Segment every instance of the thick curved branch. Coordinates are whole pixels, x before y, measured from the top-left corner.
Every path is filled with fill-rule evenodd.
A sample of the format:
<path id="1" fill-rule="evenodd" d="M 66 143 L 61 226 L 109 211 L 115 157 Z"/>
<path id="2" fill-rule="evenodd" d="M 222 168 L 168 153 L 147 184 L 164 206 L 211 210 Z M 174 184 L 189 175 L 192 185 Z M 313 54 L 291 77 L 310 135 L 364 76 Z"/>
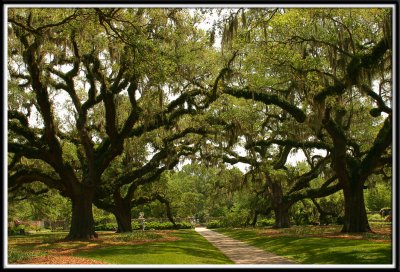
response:
<path id="1" fill-rule="evenodd" d="M 314 148 L 321 149 L 330 150 L 333 148 L 330 144 L 322 142 L 314 142 L 308 141 L 300 142 L 292 140 L 284 140 L 273 139 L 269 140 L 264 140 L 256 141 L 250 144 L 246 144 L 246 148 L 249 148 L 253 146 L 263 146 L 267 147 L 273 144 L 281 145 L 282 146 L 289 146 L 295 148 Z"/>
<path id="2" fill-rule="evenodd" d="M 292 116 L 300 123 L 303 123 L 306 119 L 306 114 L 300 109 L 294 105 L 283 99 L 278 96 L 279 95 L 268 94 L 264 92 L 255 91 L 247 89 L 229 88 L 224 88 L 223 92 L 239 98 L 251 99 L 262 102 L 267 105 L 273 104 L 281 108 L 287 112 Z"/>
<path id="3" fill-rule="evenodd" d="M 17 172 L 13 174 L 8 176 L 8 187 L 10 190 L 14 190 L 18 187 L 24 184 L 31 183 L 37 181 L 41 182 L 47 186 L 51 188 L 53 188 L 57 189 L 61 191 L 65 191 L 66 188 L 62 185 L 62 180 L 56 179 L 47 174 L 46 174 L 41 171 L 37 169 L 22 169 L 17 171 Z"/>
<path id="4" fill-rule="evenodd" d="M 241 162 L 241 163 L 245 163 L 251 165 L 256 165 L 258 164 L 256 160 L 252 158 L 244 157 L 246 156 L 241 156 L 231 151 L 227 151 L 230 156 L 234 156 L 233 157 L 229 157 L 226 155 L 225 154 L 222 158 L 224 162 L 228 163 L 233 165 L 234 164 Z"/>
<path id="5" fill-rule="evenodd" d="M 18 135 L 22 136 L 27 140 L 28 140 L 30 144 L 31 144 L 35 147 L 39 148 L 43 145 L 42 144 L 40 140 L 37 136 L 34 129 L 30 128 L 29 127 L 20 125 L 15 122 L 9 120 L 8 125 L 9 130 L 13 131 L 14 132 Z"/>
<path id="6" fill-rule="evenodd" d="M 342 185 L 338 182 L 337 184 L 330 186 L 326 186 L 328 187 L 321 186 L 320 188 L 314 189 L 309 189 L 302 192 L 297 192 L 290 195 L 284 197 L 285 202 L 292 203 L 294 203 L 303 199 L 308 198 L 319 198 L 331 195 L 332 194 L 341 190 L 342 189 Z M 329 180 L 331 183 L 330 179 Z"/>
<path id="7" fill-rule="evenodd" d="M 295 184 L 292 187 L 289 191 L 288 194 L 290 194 L 296 191 L 298 191 L 305 188 L 309 186 L 310 181 L 318 177 L 326 163 L 328 162 L 329 156 L 320 160 L 311 170 L 296 178 Z"/>
<path id="8" fill-rule="evenodd" d="M 45 150 L 36 148 L 22 144 L 12 142 L 8 142 L 8 152 L 13 153 L 17 155 L 23 156 L 27 158 L 33 159 L 37 159 L 42 160 L 48 163 L 51 161 L 47 151 Z"/>
<path id="9" fill-rule="evenodd" d="M 375 92 L 368 86 L 365 84 L 364 83 L 361 87 L 361 90 L 367 94 L 369 96 L 374 99 L 377 104 L 378 108 L 378 109 L 381 113 L 382 111 L 388 114 L 392 114 L 392 109 L 386 105 L 381 96 Z"/>
<path id="10" fill-rule="evenodd" d="M 283 168 L 287 160 L 289 154 L 293 147 L 288 145 L 287 146 L 283 146 L 279 155 L 279 157 L 273 164 L 274 170 Z"/>
<path id="11" fill-rule="evenodd" d="M 161 203 L 165 205 L 166 209 L 166 213 L 168 218 L 173 225 L 176 226 L 176 224 L 172 214 L 172 210 L 171 208 L 170 201 L 165 197 L 159 194 L 154 194 L 153 197 Z"/>
<path id="12" fill-rule="evenodd" d="M 391 116 L 386 118 L 383 126 L 380 130 L 376 137 L 372 146 L 369 150 L 366 156 L 361 163 L 361 176 L 365 178 L 369 176 L 375 169 L 380 164 L 381 158 L 387 148 L 391 146 L 392 142 L 392 127 Z"/>

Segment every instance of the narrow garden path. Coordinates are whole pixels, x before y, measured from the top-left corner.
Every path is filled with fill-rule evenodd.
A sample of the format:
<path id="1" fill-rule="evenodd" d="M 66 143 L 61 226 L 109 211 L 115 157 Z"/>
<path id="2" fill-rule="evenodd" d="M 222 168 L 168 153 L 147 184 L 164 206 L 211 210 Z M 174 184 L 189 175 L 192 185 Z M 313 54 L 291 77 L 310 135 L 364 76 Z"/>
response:
<path id="1" fill-rule="evenodd" d="M 234 239 L 206 228 L 196 227 L 195 230 L 196 231 L 205 238 L 222 252 L 229 258 L 237 264 L 295 264 L 295 263 L 283 257 L 267 252 L 263 250 Z"/>

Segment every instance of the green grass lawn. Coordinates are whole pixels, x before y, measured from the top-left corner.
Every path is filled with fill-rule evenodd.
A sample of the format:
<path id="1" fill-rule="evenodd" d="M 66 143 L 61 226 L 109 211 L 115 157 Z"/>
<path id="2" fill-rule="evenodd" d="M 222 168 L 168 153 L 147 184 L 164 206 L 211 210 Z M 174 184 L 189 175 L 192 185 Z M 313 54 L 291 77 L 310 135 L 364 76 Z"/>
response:
<path id="1" fill-rule="evenodd" d="M 99 232 L 99 239 L 91 241 L 65 241 L 61 240 L 68 234 L 66 232 L 50 233 L 38 233 L 21 236 L 8 236 L 8 253 L 9 263 L 17 263 L 22 260 L 28 260 L 37 256 L 60 256 L 61 252 L 70 251 L 69 255 L 96 260 L 111 264 L 234 264 L 228 258 L 219 251 L 204 238 L 193 230 L 150 231 L 136 231 L 126 234 L 119 234 L 111 232 Z M 340 233 L 340 226 L 296 226 L 286 229 L 259 228 L 251 229 L 217 229 L 217 231 L 265 250 L 290 259 L 300 264 L 391 264 L 392 257 L 391 240 L 391 225 L 376 225 L 372 228 L 377 232 L 364 234 L 346 235 Z"/>
<path id="2" fill-rule="evenodd" d="M 13 236 L 9 237 L 9 263 L 13 263 L 23 259 L 27 259 L 38 256 L 58 254 L 52 250 L 76 250 L 71 254 L 73 256 L 96 260 L 112 264 L 233 264 L 230 260 L 194 230 L 181 230 L 177 231 L 164 231 L 160 232 L 154 231 L 136 231 L 129 234 L 103 233 L 99 233 L 99 239 L 92 241 L 62 241 L 61 239 L 66 236 L 66 233 L 60 233 L 32 234 L 25 236 Z"/>
<path id="3" fill-rule="evenodd" d="M 149 243 L 138 245 L 111 246 L 88 251 L 75 252 L 74 256 L 88 258 L 106 262 L 113 264 L 229 264 L 234 263 L 213 246 L 204 238 L 198 234 L 193 230 L 180 230 L 176 234 L 179 240 L 168 242 L 161 242 Z"/>
<path id="4" fill-rule="evenodd" d="M 290 259 L 300 264 L 391 264 L 392 260 L 392 249 L 390 241 L 386 240 L 384 236 L 378 237 L 378 234 L 354 235 L 337 235 L 337 227 L 329 228 L 311 227 L 293 227 L 285 230 L 263 229 L 217 229 L 217 231 L 233 238 L 247 242 L 247 243 L 262 249 Z M 384 237 L 381 242 L 371 240 Z M 329 234 L 338 236 L 334 238 L 328 238 Z"/>

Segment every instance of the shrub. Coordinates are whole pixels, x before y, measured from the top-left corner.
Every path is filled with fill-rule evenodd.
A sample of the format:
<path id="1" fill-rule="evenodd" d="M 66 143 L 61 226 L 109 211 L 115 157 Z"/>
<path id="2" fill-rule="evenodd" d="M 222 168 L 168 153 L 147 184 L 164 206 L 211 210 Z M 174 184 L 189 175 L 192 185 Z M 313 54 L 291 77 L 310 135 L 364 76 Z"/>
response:
<path id="1" fill-rule="evenodd" d="M 309 214 L 300 212 L 295 212 L 297 213 L 293 213 L 291 217 L 292 220 L 295 225 L 307 225 L 311 224 L 311 222 Z"/>
<path id="2" fill-rule="evenodd" d="M 375 221 L 382 221 L 383 219 L 381 215 L 379 214 L 369 214 L 367 215 L 369 222 L 370 220 Z"/>
<path id="3" fill-rule="evenodd" d="M 137 222 L 136 221 L 132 221 L 131 224 L 131 226 L 133 230 L 137 230 L 141 229 L 141 225 Z"/>
<path id="4" fill-rule="evenodd" d="M 26 228 L 25 226 L 25 231 L 41 231 L 45 229 L 39 226 L 27 226 Z"/>
<path id="5" fill-rule="evenodd" d="M 225 227 L 225 225 L 222 221 L 218 220 L 213 220 L 209 222 L 208 222 L 206 227 L 209 229 L 212 229 Z"/>
<path id="6" fill-rule="evenodd" d="M 161 223 L 157 222 L 148 222 L 150 223 L 146 223 L 146 228 L 151 228 L 160 230 L 171 229 L 188 229 L 192 228 L 192 225 L 190 223 L 186 222 L 177 223 L 175 227 L 171 222 L 165 222 Z"/>
<path id="7" fill-rule="evenodd" d="M 233 210 L 226 214 L 224 218 L 222 219 L 222 223 L 224 226 L 235 227 L 242 227 L 246 225 L 246 222 L 249 215 L 249 210 L 245 209 L 241 209 L 238 207 L 234 207 Z"/>
<path id="8" fill-rule="evenodd" d="M 186 222 L 176 223 L 176 226 L 175 226 L 170 222 L 162 222 L 148 221 L 150 222 L 145 222 L 145 229 L 163 230 L 178 229 L 190 229 L 194 227 L 188 222 Z M 132 221 L 132 229 L 134 230 L 138 230 L 142 229 L 142 227 L 139 223 L 134 221 L 133 223 Z"/>
<path id="9" fill-rule="evenodd" d="M 98 231 L 113 231 L 117 230 L 117 225 L 114 223 L 105 223 L 103 224 L 99 224 L 95 225 L 95 230 Z"/>
<path id="10" fill-rule="evenodd" d="M 19 226 L 9 227 L 8 229 L 9 235 L 25 235 L 26 233 L 25 228 L 26 230 L 25 225 L 17 225 Z"/>
<path id="11" fill-rule="evenodd" d="M 310 199 L 305 199 L 305 200 L 295 203 L 290 209 L 289 213 L 292 224 L 297 225 L 309 225 L 313 222 L 319 221 L 318 214 L 319 214 L 315 207 Z M 328 205 L 324 205 L 325 210 L 328 210 Z"/>
<path id="12" fill-rule="evenodd" d="M 272 218 L 268 219 L 262 219 L 257 221 L 256 226 L 265 227 L 269 226 L 273 226 L 275 222 L 276 221 Z"/>
<path id="13" fill-rule="evenodd" d="M 188 222 L 180 222 L 182 223 L 177 223 L 177 228 L 180 229 L 189 229 L 193 228 L 193 225 Z"/>

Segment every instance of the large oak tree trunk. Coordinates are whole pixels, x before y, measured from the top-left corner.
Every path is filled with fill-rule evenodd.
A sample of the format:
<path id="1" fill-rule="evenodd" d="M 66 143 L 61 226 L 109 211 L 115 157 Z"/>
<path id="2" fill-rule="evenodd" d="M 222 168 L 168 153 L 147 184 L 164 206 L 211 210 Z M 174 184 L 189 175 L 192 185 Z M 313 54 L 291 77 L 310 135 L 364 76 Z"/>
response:
<path id="1" fill-rule="evenodd" d="M 275 222 L 274 227 L 277 228 L 289 228 L 290 226 L 289 207 L 286 205 L 280 205 L 274 208 L 275 218 Z"/>
<path id="2" fill-rule="evenodd" d="M 65 238 L 68 240 L 85 240 L 99 237 L 95 231 L 92 207 L 94 193 L 94 189 L 86 189 L 80 194 L 76 194 L 71 198 L 72 202 L 72 218 L 70 230 L 68 236 Z"/>
<path id="3" fill-rule="evenodd" d="M 119 190 L 118 190 L 114 192 L 113 196 L 115 207 L 113 213 L 115 216 L 117 221 L 118 227 L 117 232 L 119 233 L 128 232 L 132 232 L 131 219 L 132 221 L 131 208 L 130 201 L 122 198 L 120 193 Z"/>
<path id="4" fill-rule="evenodd" d="M 131 221 L 132 219 L 130 210 L 128 211 L 125 210 L 127 209 L 118 209 L 118 206 L 117 209 L 114 213 L 115 216 L 117 221 L 118 226 L 117 233 L 132 232 L 132 228 Z"/>
<path id="5" fill-rule="evenodd" d="M 348 232 L 346 233 L 357 232 L 367 232 L 371 231 L 371 229 L 368 222 L 364 199 L 363 184 L 360 182 L 352 182 L 349 186 L 345 186 L 343 190 L 344 194 L 345 208 L 344 225 L 341 232 Z"/>

